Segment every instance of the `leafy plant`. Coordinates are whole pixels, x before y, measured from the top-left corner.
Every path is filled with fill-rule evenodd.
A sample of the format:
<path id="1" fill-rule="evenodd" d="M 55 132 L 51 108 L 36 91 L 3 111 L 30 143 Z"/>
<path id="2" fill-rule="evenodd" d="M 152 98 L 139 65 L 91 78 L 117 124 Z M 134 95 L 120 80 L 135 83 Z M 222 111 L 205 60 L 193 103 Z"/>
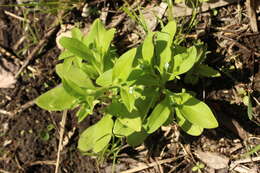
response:
<path id="1" fill-rule="evenodd" d="M 136 48 L 132 48 L 119 57 L 116 54 L 111 44 L 115 33 L 115 29 L 106 30 L 104 26 L 98 18 L 94 22 L 87 36 L 82 35 L 79 29 L 73 28 L 71 38 L 63 37 L 60 42 L 65 49 L 58 58 L 64 61 L 56 66 L 56 71 L 63 83 L 40 96 L 36 100 L 37 105 L 44 109 L 52 111 L 57 111 L 78 108 L 77 116 L 79 122 L 83 121 L 86 117 L 92 114 L 96 105 L 103 105 L 103 117 L 95 124 L 86 129 L 80 136 L 78 147 L 82 152 L 102 153 L 109 148 L 110 140 L 126 138 L 127 143 L 133 146 L 141 144 L 150 134 L 154 132 L 163 125 L 167 125 L 175 120 L 184 131 L 192 135 L 200 135 L 205 128 L 210 129 L 218 126 L 216 119 L 208 106 L 183 88 L 177 92 L 172 91 L 166 87 L 166 83 L 170 81 L 174 83 L 181 79 L 181 75 L 190 71 L 199 62 L 201 57 L 195 45 L 188 48 L 175 45 L 174 38 L 177 26 L 175 21 L 171 21 L 158 32 L 148 32 L 143 44 Z"/>

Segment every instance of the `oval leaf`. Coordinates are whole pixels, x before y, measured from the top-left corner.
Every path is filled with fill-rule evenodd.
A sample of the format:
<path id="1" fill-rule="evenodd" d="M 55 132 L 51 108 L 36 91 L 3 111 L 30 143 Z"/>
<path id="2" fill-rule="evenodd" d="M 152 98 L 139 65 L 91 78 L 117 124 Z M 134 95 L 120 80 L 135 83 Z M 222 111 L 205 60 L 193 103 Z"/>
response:
<path id="1" fill-rule="evenodd" d="M 65 80 L 71 81 L 80 87 L 90 89 L 94 89 L 95 87 L 92 82 L 89 78 L 87 74 L 84 71 L 77 67 L 73 65 L 71 65 L 68 69 L 67 66 L 64 64 L 58 64 L 56 67 L 56 71 L 58 75 L 62 78 L 67 79 Z"/>
<path id="2" fill-rule="evenodd" d="M 112 116 L 110 115 L 105 115 L 100 121 L 86 129 L 80 136 L 78 143 L 78 148 L 82 151 L 86 152 L 90 150 L 92 150 L 97 153 L 104 149 L 106 147 L 110 140 L 112 135 L 112 131 L 114 122 L 113 123 Z"/>
<path id="3" fill-rule="evenodd" d="M 113 133 L 118 137 L 124 137 L 128 136 L 133 133 L 134 133 L 134 130 L 124 125 L 117 119 L 116 118 L 115 124 L 113 129 Z"/>
<path id="4" fill-rule="evenodd" d="M 115 79 L 120 79 L 124 81 L 127 79 L 132 70 L 132 66 L 136 53 L 137 49 L 135 48 L 133 48 L 128 51 L 121 56 L 120 57 L 116 62 L 113 69 L 113 81 L 115 81 Z"/>
<path id="5" fill-rule="evenodd" d="M 164 124 L 169 117 L 171 112 L 171 110 L 169 104 L 169 100 L 167 97 L 157 105 L 156 106 L 149 117 L 148 116 L 147 124 L 145 125 L 147 133 L 152 133 L 157 130 L 160 126 Z"/>
<path id="6" fill-rule="evenodd" d="M 109 70 L 105 72 L 97 78 L 96 83 L 101 86 L 108 86 L 112 84 L 112 69 Z"/>
<path id="7" fill-rule="evenodd" d="M 197 125 L 204 128 L 214 128 L 218 127 L 218 123 L 215 117 L 209 107 L 203 102 L 195 98 L 189 94 L 187 93 L 182 93 L 178 96 L 181 96 L 181 100 L 182 100 L 180 105 L 178 108 L 182 115 L 189 121 L 193 124 Z"/>
<path id="8" fill-rule="evenodd" d="M 85 59 L 89 59 L 89 60 L 93 59 L 93 56 L 90 49 L 80 41 L 74 38 L 62 37 L 60 40 L 60 44 L 66 49 L 70 52 L 79 57 Z"/>
<path id="9" fill-rule="evenodd" d="M 144 41 L 142 47 L 142 56 L 145 62 L 149 64 L 153 63 L 152 62 L 152 59 L 154 54 L 154 50 L 153 39 L 154 34 L 153 32 L 149 32 Z"/>
<path id="10" fill-rule="evenodd" d="M 73 107 L 77 102 L 77 98 L 74 97 L 66 92 L 63 86 L 60 86 L 56 87 L 43 94 L 36 99 L 36 104 L 40 107 L 47 110 L 52 111 L 59 111 L 69 109 Z"/>
<path id="11" fill-rule="evenodd" d="M 175 108 L 177 122 L 178 124 L 183 130 L 184 131 L 189 134 L 194 136 L 198 136 L 203 132 L 203 128 L 197 125 L 195 125 L 191 123 L 187 120 L 185 119 L 177 107 L 176 110 Z"/>

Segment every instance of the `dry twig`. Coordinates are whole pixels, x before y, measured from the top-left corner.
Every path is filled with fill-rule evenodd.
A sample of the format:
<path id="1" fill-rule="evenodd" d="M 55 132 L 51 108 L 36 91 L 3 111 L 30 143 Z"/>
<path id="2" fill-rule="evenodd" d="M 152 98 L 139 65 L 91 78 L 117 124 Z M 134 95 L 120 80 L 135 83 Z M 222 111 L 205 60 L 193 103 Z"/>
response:
<path id="1" fill-rule="evenodd" d="M 59 143 L 57 155 L 56 165 L 55 169 L 55 173 L 58 173 L 59 167 L 60 158 L 60 154 L 62 149 L 63 139 L 65 128 L 66 121 L 67 117 L 67 110 L 64 110 L 63 112 L 61 124 L 60 131 Z"/>
<path id="2" fill-rule="evenodd" d="M 132 173 L 136 172 L 152 167 L 167 163 L 169 163 L 177 160 L 182 157 L 184 156 L 182 156 L 180 157 L 167 159 L 153 162 L 149 164 L 144 164 L 138 167 L 131 169 L 121 172 L 122 173 Z"/>

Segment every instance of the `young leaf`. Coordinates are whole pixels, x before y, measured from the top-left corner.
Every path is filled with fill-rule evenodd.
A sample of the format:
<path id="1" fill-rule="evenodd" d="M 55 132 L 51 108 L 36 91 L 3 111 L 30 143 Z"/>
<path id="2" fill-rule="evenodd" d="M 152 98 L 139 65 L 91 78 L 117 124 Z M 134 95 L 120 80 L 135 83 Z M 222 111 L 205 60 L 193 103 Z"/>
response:
<path id="1" fill-rule="evenodd" d="M 154 54 L 154 49 L 153 40 L 154 34 L 153 32 L 149 32 L 146 37 L 143 43 L 142 48 L 142 56 L 144 60 L 147 64 L 151 64 L 152 63 L 152 59 Z"/>
<path id="2" fill-rule="evenodd" d="M 173 75 L 176 76 L 184 73 L 191 69 L 195 63 L 197 54 L 196 52 L 196 48 L 197 47 L 193 46 L 189 48 L 188 48 L 186 52 L 179 54 L 175 55 L 173 59 Z"/>
<path id="3" fill-rule="evenodd" d="M 82 151 L 86 152 L 90 150 L 92 150 L 97 153 L 101 151 L 106 147 L 110 140 L 112 135 L 112 131 L 114 122 L 113 123 L 112 116 L 110 115 L 105 115 L 100 121 L 86 129 L 80 136 L 78 143 L 78 148 Z"/>
<path id="4" fill-rule="evenodd" d="M 91 79 L 95 80 L 98 76 L 99 75 L 95 68 L 91 65 L 84 63 L 83 63 L 81 67 L 81 68 L 89 77 Z"/>
<path id="5" fill-rule="evenodd" d="M 89 31 L 88 33 L 83 39 L 84 44 L 88 46 L 88 47 L 92 44 L 94 43 L 97 47 L 97 45 L 101 45 L 103 41 L 106 31 L 104 26 L 100 19 L 96 19 L 91 26 Z"/>
<path id="6" fill-rule="evenodd" d="M 119 102 L 115 101 L 107 107 L 106 112 L 116 117 L 123 125 L 128 127 L 136 131 L 140 131 L 141 130 L 142 122 L 139 112 L 135 111 L 131 112 L 128 111 L 125 105 Z"/>
<path id="7" fill-rule="evenodd" d="M 168 69 L 170 62 L 172 53 L 171 48 L 174 36 L 175 35 L 177 26 L 175 21 L 170 21 L 162 30 L 162 31 L 157 33 L 156 49 L 157 57 L 158 55 L 159 59 L 157 59 L 157 65 L 159 65 L 159 69 L 161 74 L 166 71 L 168 71 Z"/>
<path id="8" fill-rule="evenodd" d="M 129 113 L 119 117 L 118 119 L 123 125 L 132 129 L 137 132 L 141 131 L 142 123 L 141 117 L 137 114 L 137 112 L 133 113 Z"/>
<path id="9" fill-rule="evenodd" d="M 136 131 L 134 131 L 134 130 L 124 125 L 117 119 L 116 118 L 115 124 L 113 129 L 113 133 L 118 137 L 124 137 L 128 136 Z"/>
<path id="10" fill-rule="evenodd" d="M 157 35 L 157 39 L 155 48 L 156 50 L 156 63 L 159 67 L 160 72 L 162 75 L 164 71 L 168 71 L 167 63 L 168 65 L 171 59 L 171 42 L 171 38 L 169 33 L 158 32 Z M 165 68 L 166 66 L 167 68 Z"/>
<path id="11" fill-rule="evenodd" d="M 198 136 L 203 132 L 203 128 L 197 125 L 191 123 L 186 119 L 185 119 L 177 107 L 175 110 L 177 122 L 180 127 L 187 133 L 194 136 Z"/>
<path id="12" fill-rule="evenodd" d="M 77 98 L 74 97 L 66 92 L 62 85 L 60 86 L 58 86 L 48 91 L 40 96 L 36 99 L 36 104 L 40 107 L 47 110 L 52 111 L 59 111 L 69 109 L 73 107 L 77 102 Z"/>
<path id="13" fill-rule="evenodd" d="M 58 59 L 61 60 L 73 57 L 76 56 L 74 54 L 67 50 L 63 51 L 59 56 Z"/>
<path id="14" fill-rule="evenodd" d="M 208 66 L 204 64 L 199 64 L 195 66 L 196 70 L 196 71 L 200 76 L 207 77 L 218 77 L 222 75 L 216 70 L 211 67 Z"/>
<path id="15" fill-rule="evenodd" d="M 103 53 L 106 53 L 108 50 L 112 40 L 113 40 L 114 36 L 116 30 L 113 28 L 107 31 L 106 32 L 103 37 L 101 43 L 101 45 Z"/>
<path id="16" fill-rule="evenodd" d="M 147 133 L 151 134 L 152 133 L 158 129 L 161 125 L 163 125 L 170 115 L 171 113 L 170 105 L 169 102 L 170 102 L 168 97 L 167 97 L 157 105 L 156 106 L 149 117 L 148 116 L 147 123 L 145 125 Z"/>
<path id="17" fill-rule="evenodd" d="M 166 33 L 168 33 L 170 36 L 170 40 L 169 41 L 171 46 L 175 33 L 176 33 L 177 25 L 176 21 L 173 20 L 171 21 L 165 26 L 163 28 L 161 32 Z"/>
<path id="18" fill-rule="evenodd" d="M 120 95 L 124 104 L 127 108 L 129 112 L 133 112 L 131 111 L 135 108 L 134 103 L 135 105 L 135 99 L 134 92 L 135 92 L 133 88 L 134 87 L 121 87 L 120 90 Z"/>
<path id="19" fill-rule="evenodd" d="M 80 41 L 74 38 L 62 37 L 60 40 L 60 44 L 70 52 L 74 54 L 74 55 L 87 60 L 93 61 L 93 56 L 90 49 L 86 46 Z"/>
<path id="20" fill-rule="evenodd" d="M 178 108 L 183 117 L 193 124 L 197 125 L 204 128 L 214 128 L 218 127 L 218 123 L 209 107 L 203 102 L 195 98 L 189 94 L 187 93 L 183 93 L 179 94 L 181 102 Z"/>
<path id="21" fill-rule="evenodd" d="M 127 143 L 133 147 L 135 147 L 142 144 L 146 138 L 147 138 L 149 134 L 144 131 L 144 130 L 143 128 L 141 132 L 135 132 L 128 136 L 127 139 Z"/>
<path id="22" fill-rule="evenodd" d="M 125 53 L 118 59 L 117 60 L 113 68 L 113 73 L 112 78 L 114 82 L 116 79 L 120 79 L 124 81 L 127 79 L 132 70 L 132 66 L 136 53 L 137 49 L 136 48 L 132 48 L 134 49 L 131 49 Z"/>
<path id="23" fill-rule="evenodd" d="M 144 91 L 143 89 L 142 94 L 144 98 L 138 98 L 136 101 L 136 105 L 137 109 L 139 112 L 141 117 L 144 118 L 145 118 L 151 108 L 152 107 L 153 107 L 159 97 L 159 93 L 157 89 L 155 88 L 144 88 Z"/>
<path id="24" fill-rule="evenodd" d="M 95 87 L 92 82 L 89 78 L 86 73 L 79 68 L 78 68 L 73 65 L 70 66 L 70 68 L 68 68 L 64 65 L 66 64 L 58 64 L 56 67 L 56 71 L 57 73 L 60 77 L 69 81 L 71 81 L 80 87 L 90 89 L 95 89 Z"/>
<path id="25" fill-rule="evenodd" d="M 96 83 L 101 86 L 108 86 L 112 85 L 112 69 L 109 70 L 105 72 L 100 76 L 96 79 Z"/>
<path id="26" fill-rule="evenodd" d="M 76 115 L 78 119 L 78 121 L 79 123 L 87 117 L 92 111 L 88 105 L 86 104 L 82 104 L 80 108 L 76 114 Z"/>
<path id="27" fill-rule="evenodd" d="M 72 30 L 71 28 L 71 32 L 72 38 L 74 38 L 80 41 L 83 39 L 83 35 L 80 29 L 76 27 L 75 26 Z"/>

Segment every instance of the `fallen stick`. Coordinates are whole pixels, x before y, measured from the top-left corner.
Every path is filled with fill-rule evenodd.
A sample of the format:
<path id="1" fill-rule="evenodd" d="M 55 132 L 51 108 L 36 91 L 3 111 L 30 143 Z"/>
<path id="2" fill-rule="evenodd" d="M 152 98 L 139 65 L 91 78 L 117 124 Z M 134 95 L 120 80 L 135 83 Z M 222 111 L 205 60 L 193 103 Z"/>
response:
<path id="1" fill-rule="evenodd" d="M 200 8 L 201 9 L 200 12 L 205 12 L 209 10 L 221 7 L 232 4 L 233 3 L 237 2 L 237 0 L 228 0 L 230 1 L 222 0 L 218 0 L 218 1 L 210 3 L 211 2 L 204 2 Z M 188 16 L 192 15 L 193 9 L 193 8 L 188 7 L 183 3 L 179 3 L 181 4 L 175 4 L 172 9 L 174 17 L 179 17 Z"/>
<path id="2" fill-rule="evenodd" d="M 233 161 L 230 165 L 230 170 L 232 170 L 238 165 L 244 163 L 255 162 L 260 161 L 260 156 L 256 157 L 250 158 L 241 159 Z"/>
<path id="3" fill-rule="evenodd" d="M 65 130 L 65 126 L 67 117 L 67 110 L 64 110 L 63 112 L 61 124 L 59 125 L 61 125 L 60 130 L 59 144 L 58 148 L 57 157 L 55 169 L 55 173 L 58 173 L 59 171 L 59 170 L 60 154 L 62 149 L 63 139 L 64 134 Z"/>
<path id="4" fill-rule="evenodd" d="M 121 172 L 122 173 L 132 173 L 136 172 L 152 167 L 167 163 L 169 163 L 175 161 L 180 158 L 184 156 L 182 156 L 180 157 L 167 159 L 159 161 L 156 161 L 149 164 L 144 164 L 138 167 L 134 168 Z"/>

